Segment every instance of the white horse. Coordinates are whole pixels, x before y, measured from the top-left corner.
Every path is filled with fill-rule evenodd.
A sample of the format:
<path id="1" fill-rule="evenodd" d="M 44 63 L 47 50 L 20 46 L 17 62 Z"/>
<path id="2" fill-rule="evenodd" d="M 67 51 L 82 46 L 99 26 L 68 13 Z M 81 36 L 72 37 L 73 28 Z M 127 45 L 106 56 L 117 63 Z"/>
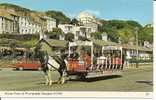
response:
<path id="1" fill-rule="evenodd" d="M 66 57 L 66 55 L 62 55 L 58 56 L 59 55 L 53 56 L 49 56 L 46 50 L 42 50 L 41 47 L 42 46 L 37 46 L 39 47 L 36 47 L 35 51 L 35 55 L 38 59 L 39 58 L 41 65 L 41 67 L 44 73 L 46 81 L 45 84 L 48 85 L 52 85 L 51 73 L 54 68 L 60 75 L 60 79 L 59 77 L 58 83 L 59 83 L 63 84 L 65 81 L 65 74 L 67 70 L 65 69 L 67 69 L 66 62 L 68 61 L 65 61 Z"/>
<path id="2" fill-rule="evenodd" d="M 65 82 L 66 68 L 66 64 L 67 62 L 64 58 L 64 61 L 58 61 L 55 59 L 53 58 L 55 57 L 48 56 L 49 59 L 47 65 L 48 68 L 45 74 L 46 83 L 45 81 L 46 85 L 52 85 L 51 72 L 54 71 L 58 71 L 60 75 L 60 77 L 57 83 L 62 84 Z"/>

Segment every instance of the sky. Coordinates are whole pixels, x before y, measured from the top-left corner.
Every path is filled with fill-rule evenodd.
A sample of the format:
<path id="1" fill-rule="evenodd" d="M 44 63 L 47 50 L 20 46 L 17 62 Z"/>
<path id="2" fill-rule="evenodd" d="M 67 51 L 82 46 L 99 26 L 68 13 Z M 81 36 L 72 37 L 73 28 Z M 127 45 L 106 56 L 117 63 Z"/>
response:
<path id="1" fill-rule="evenodd" d="M 133 20 L 137 21 L 143 25 L 151 23 L 153 23 L 153 1 L 151 0 L 0 0 L 0 3 L 10 3 L 14 4 L 27 8 L 34 10 L 40 11 L 55 10 L 61 11 L 66 15 L 71 18 L 78 16 L 78 14 L 82 11 L 86 11 L 94 15 L 98 18 L 109 20 L 113 19 L 126 20 Z"/>

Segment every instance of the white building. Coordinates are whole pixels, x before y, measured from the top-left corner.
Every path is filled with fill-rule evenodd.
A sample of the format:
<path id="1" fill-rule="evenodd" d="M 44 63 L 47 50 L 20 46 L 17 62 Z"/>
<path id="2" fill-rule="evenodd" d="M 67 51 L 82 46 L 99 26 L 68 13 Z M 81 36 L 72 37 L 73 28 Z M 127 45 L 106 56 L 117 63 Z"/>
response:
<path id="1" fill-rule="evenodd" d="M 98 30 L 98 26 L 100 23 L 96 18 L 96 17 L 92 15 L 87 12 L 83 11 L 84 12 L 81 12 L 77 18 L 78 21 L 83 25 L 87 27 L 90 27 L 91 28 L 91 32 L 97 32 Z"/>
<path id="2" fill-rule="evenodd" d="M 45 16 L 42 18 L 44 22 L 43 21 L 44 25 L 44 27 L 43 25 L 44 29 L 43 27 L 44 31 L 49 31 L 47 32 L 53 31 L 53 28 L 56 28 L 56 19 L 49 17 Z"/>
<path id="3" fill-rule="evenodd" d="M 13 19 L 8 16 L 3 16 L 5 15 L 1 16 L 0 17 L 0 34 L 11 33 L 13 32 Z"/>
<path id="4" fill-rule="evenodd" d="M 78 26 L 70 24 L 59 24 L 58 27 L 59 28 L 66 34 L 69 33 L 73 33 L 74 35 L 74 39 L 78 40 L 77 39 L 81 36 L 81 37 L 85 37 L 90 38 L 90 34 L 88 33 L 91 33 L 91 28 L 89 27 L 82 26 Z"/>
<path id="5" fill-rule="evenodd" d="M 41 25 L 38 23 L 31 20 L 27 17 L 23 16 L 21 17 L 20 15 L 19 20 L 19 30 L 20 34 L 32 34 L 41 33 L 42 29 L 41 31 Z"/>
<path id="6" fill-rule="evenodd" d="M 105 33 L 100 34 L 102 35 L 102 40 L 107 41 L 108 40 L 108 36 L 107 33 L 103 32 Z"/>
<path id="7" fill-rule="evenodd" d="M 58 27 L 59 28 L 66 34 L 69 33 L 75 33 L 73 32 L 74 30 L 74 25 L 70 24 L 59 24 Z"/>
<path id="8" fill-rule="evenodd" d="M 82 26 L 75 26 L 74 28 L 74 32 L 76 36 L 76 39 L 78 39 L 78 37 L 81 37 L 79 36 L 89 38 L 91 37 L 89 33 L 91 33 L 91 28 L 90 27 Z"/>
<path id="9" fill-rule="evenodd" d="M 19 20 L 19 16 L 18 15 L 14 13 L 10 13 L 10 15 L 13 20 L 13 34 L 18 34 L 19 32 L 19 22 L 18 24 Z"/>

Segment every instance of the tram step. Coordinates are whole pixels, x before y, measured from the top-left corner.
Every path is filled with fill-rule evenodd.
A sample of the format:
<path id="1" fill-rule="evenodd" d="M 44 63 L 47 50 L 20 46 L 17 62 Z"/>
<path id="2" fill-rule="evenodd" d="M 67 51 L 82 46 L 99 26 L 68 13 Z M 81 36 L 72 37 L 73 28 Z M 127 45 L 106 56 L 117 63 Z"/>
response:
<path id="1" fill-rule="evenodd" d="M 100 72 L 89 72 L 86 77 L 86 78 L 90 78 L 99 77 L 105 76 L 118 75 L 122 75 L 122 72 L 120 71 L 112 71 L 114 72 L 105 71 L 104 73 Z"/>

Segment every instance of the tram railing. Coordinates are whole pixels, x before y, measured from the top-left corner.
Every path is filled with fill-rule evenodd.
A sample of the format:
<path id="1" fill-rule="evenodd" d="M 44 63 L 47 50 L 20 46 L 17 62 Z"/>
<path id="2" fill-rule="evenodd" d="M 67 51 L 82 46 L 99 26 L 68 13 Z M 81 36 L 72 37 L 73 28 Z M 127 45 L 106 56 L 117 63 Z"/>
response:
<path id="1" fill-rule="evenodd" d="M 105 58 L 106 59 L 97 58 L 96 63 L 97 64 L 91 65 L 91 63 L 88 63 L 82 60 L 73 59 L 69 59 L 68 62 L 68 70 L 74 72 L 78 71 L 79 72 L 85 72 L 89 70 L 90 71 L 95 71 L 93 70 L 101 71 L 116 70 L 122 70 L 123 68 L 123 66 L 121 58 L 117 57 L 113 58 L 109 58 L 111 59 Z"/>

